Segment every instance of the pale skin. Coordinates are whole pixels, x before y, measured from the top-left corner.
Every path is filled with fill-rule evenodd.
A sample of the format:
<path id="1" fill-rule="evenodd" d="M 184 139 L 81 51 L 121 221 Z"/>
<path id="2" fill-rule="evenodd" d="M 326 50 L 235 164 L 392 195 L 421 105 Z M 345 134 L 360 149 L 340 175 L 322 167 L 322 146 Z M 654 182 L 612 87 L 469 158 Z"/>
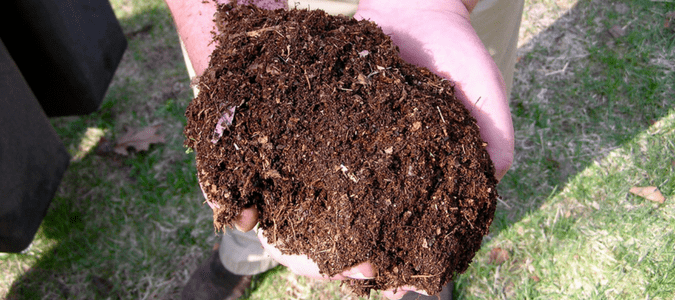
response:
<path id="1" fill-rule="evenodd" d="M 433 72 L 454 82 L 457 88 L 458 97 L 477 120 L 483 140 L 488 143 L 487 150 L 495 166 L 497 179 L 501 179 L 513 163 L 514 135 L 504 82 L 496 65 L 476 34 L 470 23 L 470 14 L 479 0 L 361 0 L 355 18 L 375 21 L 400 49 L 402 58 L 411 63 L 428 68 Z M 211 42 L 214 28 L 213 17 L 217 7 L 211 2 L 204 3 L 200 0 L 165 0 L 174 16 L 178 31 L 197 75 L 201 75 L 208 66 L 209 54 L 216 48 Z M 307 256 L 285 255 L 268 243 L 260 232 L 259 237 L 263 245 L 273 258 L 297 274 L 315 278 L 326 278 Z M 348 278 L 363 279 L 375 276 L 375 269 L 367 262 L 327 279 L 341 279 Z M 235 223 L 235 228 L 245 232 L 250 230 L 257 224 L 258 212 L 254 209 L 245 209 Z M 398 299 L 414 287 L 407 286 L 382 292 L 388 299 Z M 285 4 L 261 0 L 256 4 L 266 9 L 285 8 Z"/>

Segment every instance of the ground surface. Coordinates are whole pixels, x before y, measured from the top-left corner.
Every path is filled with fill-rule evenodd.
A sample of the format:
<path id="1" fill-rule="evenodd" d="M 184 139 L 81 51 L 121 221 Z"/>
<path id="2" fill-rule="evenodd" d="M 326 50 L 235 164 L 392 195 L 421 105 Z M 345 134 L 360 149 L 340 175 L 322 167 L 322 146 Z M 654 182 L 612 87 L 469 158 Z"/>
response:
<path id="1" fill-rule="evenodd" d="M 467 272 L 454 282 L 456 299 L 671 299 L 675 291 L 675 184 L 673 160 L 675 149 L 675 91 L 675 48 L 672 27 L 666 28 L 667 14 L 675 9 L 673 1 L 614 1 L 528 0 L 523 18 L 523 37 L 511 103 L 516 133 L 516 162 L 499 186 L 501 196 L 491 231 Z M 186 154 L 182 146 L 185 109 L 192 97 L 180 50 L 168 11 L 161 0 L 112 0 L 113 7 L 131 43 L 99 113 L 84 117 L 56 119 L 52 121 L 74 158 L 33 246 L 22 254 L 0 254 L 0 298 L 21 299 L 176 299 L 193 269 L 205 258 L 218 238 L 213 232 L 211 212 L 198 189 L 193 154 Z M 295 276 L 282 267 L 257 277 L 246 299 L 356 299 L 336 283 L 327 283 Z M 99 136 L 113 142 L 127 131 L 161 123 L 160 133 L 165 135 L 166 143 L 151 146 L 149 151 L 123 156 L 95 154 L 94 147 L 102 145 Z M 666 198 L 662 205 L 628 193 L 632 186 L 657 186 Z M 608 30 L 617 24 L 625 33 L 614 38 Z"/>

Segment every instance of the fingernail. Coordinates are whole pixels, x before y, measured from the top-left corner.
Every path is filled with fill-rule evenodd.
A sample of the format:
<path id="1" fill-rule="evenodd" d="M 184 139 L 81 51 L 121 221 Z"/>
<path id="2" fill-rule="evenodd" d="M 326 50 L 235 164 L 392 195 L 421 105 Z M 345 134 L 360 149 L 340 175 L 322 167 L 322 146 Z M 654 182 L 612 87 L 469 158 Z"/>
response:
<path id="1" fill-rule="evenodd" d="M 366 280 L 367 279 L 374 279 L 374 277 L 368 277 L 361 273 L 362 272 L 357 271 L 356 272 L 344 275 L 345 276 L 352 279 Z"/>

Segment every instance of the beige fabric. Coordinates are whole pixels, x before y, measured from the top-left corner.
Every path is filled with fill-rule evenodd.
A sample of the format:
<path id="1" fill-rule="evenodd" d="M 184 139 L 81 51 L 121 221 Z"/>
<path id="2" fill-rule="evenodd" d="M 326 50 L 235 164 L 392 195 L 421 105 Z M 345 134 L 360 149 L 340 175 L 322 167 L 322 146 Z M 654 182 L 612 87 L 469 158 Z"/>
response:
<path id="1" fill-rule="evenodd" d="M 347 16 L 353 16 L 356 12 L 358 5 L 359 0 L 288 0 L 288 8 L 307 9 L 318 9 L 323 10 L 332 15 L 337 15 L 341 14 Z"/>
<path id="2" fill-rule="evenodd" d="M 518 32 L 521 20 L 524 0 L 481 0 L 471 14 L 472 25 L 497 64 L 506 84 L 507 93 L 510 93 L 513 79 Z M 219 252 L 221 260 L 226 268 L 235 274 L 244 275 L 251 275 L 260 273 L 279 265 L 263 250 L 254 230 L 244 233 L 237 230 L 227 230 L 223 233 Z M 352 17 L 355 13 L 358 5 L 358 0 L 288 0 L 290 8 L 297 8 L 322 9 L 331 14 L 341 14 Z M 181 40 L 181 46 L 190 78 L 194 78 L 195 74 Z M 194 86 L 195 97 L 199 91 Z"/>
<path id="3" fill-rule="evenodd" d="M 256 230 L 252 230 L 246 233 L 240 231 L 235 229 L 226 229 L 222 237 L 219 252 L 220 258 L 225 268 L 235 274 L 242 275 L 253 275 L 261 273 L 278 265 L 278 263 L 271 258 L 264 249 L 257 237 Z"/>
<path id="4" fill-rule="evenodd" d="M 510 95 L 514 75 L 518 35 L 523 10 L 524 0 L 480 0 L 471 15 L 471 23 L 481 40 L 492 56 L 498 66 L 506 85 L 507 95 Z"/>

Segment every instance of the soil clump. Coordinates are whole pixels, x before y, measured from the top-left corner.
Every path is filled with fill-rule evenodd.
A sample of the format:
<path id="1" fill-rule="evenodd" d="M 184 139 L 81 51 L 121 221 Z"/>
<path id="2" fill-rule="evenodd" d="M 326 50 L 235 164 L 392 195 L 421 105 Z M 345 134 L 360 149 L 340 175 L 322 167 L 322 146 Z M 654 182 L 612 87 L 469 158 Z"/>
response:
<path id="1" fill-rule="evenodd" d="M 395 45 L 374 23 L 308 10 L 262 10 L 255 6 L 221 5 L 215 18 L 220 33 L 208 68 L 197 82 L 200 93 L 188 106 L 185 145 L 195 150 L 199 181 L 214 210 L 214 226 L 218 229 L 230 224 L 243 208 L 254 207 L 259 211 L 259 225 L 269 242 L 286 254 L 305 254 L 317 263 L 322 273 L 331 276 L 365 261 L 371 262 L 379 273 L 374 279 L 345 281 L 357 294 L 366 295 L 373 289 L 386 289 L 410 285 L 434 295 L 457 274 L 466 270 L 493 220 L 497 196 L 493 165 L 482 141 L 475 120 L 455 97 L 452 83 L 402 60 Z"/>

